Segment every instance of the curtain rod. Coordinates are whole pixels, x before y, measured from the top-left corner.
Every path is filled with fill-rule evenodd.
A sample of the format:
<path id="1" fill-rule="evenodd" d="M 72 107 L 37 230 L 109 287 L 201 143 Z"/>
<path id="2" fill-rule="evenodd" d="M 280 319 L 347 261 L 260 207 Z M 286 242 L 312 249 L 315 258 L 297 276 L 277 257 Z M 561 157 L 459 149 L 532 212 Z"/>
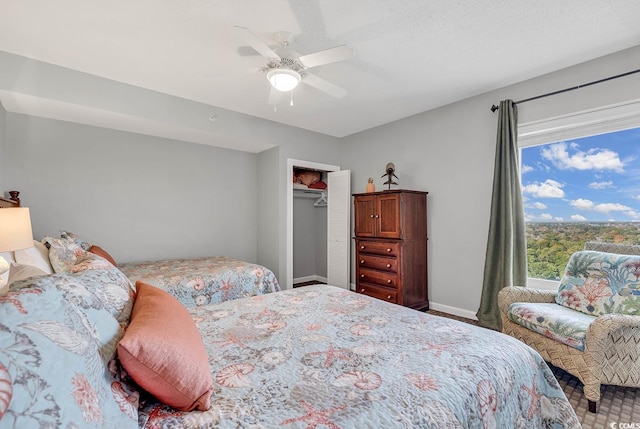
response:
<path id="1" fill-rule="evenodd" d="M 640 72 L 640 69 L 636 69 L 628 72 L 594 81 L 588 83 L 575 86 L 532 97 L 514 102 L 514 104 L 518 104 L 562 93 L 582 88 L 601 83 Z M 494 112 L 498 110 L 500 106 L 492 105 L 491 107 L 491 111 Z"/>

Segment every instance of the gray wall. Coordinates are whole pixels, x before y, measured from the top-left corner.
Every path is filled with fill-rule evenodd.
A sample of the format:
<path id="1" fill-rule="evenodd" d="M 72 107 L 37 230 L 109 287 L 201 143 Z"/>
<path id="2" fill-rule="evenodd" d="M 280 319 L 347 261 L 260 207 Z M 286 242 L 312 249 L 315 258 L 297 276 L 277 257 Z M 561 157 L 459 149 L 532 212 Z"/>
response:
<path id="1" fill-rule="evenodd" d="M 6 112 L 4 108 L 0 102 L 0 196 L 4 196 L 5 190 L 4 183 L 5 171 L 4 173 L 6 167 L 4 166 L 5 162 L 4 147 L 5 149 L 6 131 Z"/>
<path id="2" fill-rule="evenodd" d="M 480 300 L 489 220 L 494 158 L 497 115 L 490 111 L 490 105 L 509 98 L 518 100 L 595 80 L 636 69 L 640 61 L 640 46 L 574 67 L 485 94 L 344 138 L 343 159 L 346 166 L 352 170 L 352 191 L 363 192 L 368 177 L 374 177 L 377 189 L 382 189 L 383 179 L 379 179 L 387 162 L 395 162 L 400 188 L 428 191 L 429 271 L 429 297 L 433 304 L 461 309 L 469 315 L 475 314 Z M 640 75 L 634 75 L 583 89 L 519 105 L 520 124 L 528 122 L 640 98 Z"/>
<path id="3" fill-rule="evenodd" d="M 316 199 L 303 197 L 305 198 L 293 197 L 293 279 L 311 276 L 327 277 L 327 208 L 314 206 Z"/>
<path id="4" fill-rule="evenodd" d="M 103 247 L 119 262 L 178 257 L 225 255 L 251 261 L 257 261 L 257 155 L 207 146 L 11 113 L 7 113 L 6 169 L 5 186 L 22 191 L 24 205 L 30 207 L 35 238 L 47 235 L 58 236 L 58 230 L 66 228 Z"/>

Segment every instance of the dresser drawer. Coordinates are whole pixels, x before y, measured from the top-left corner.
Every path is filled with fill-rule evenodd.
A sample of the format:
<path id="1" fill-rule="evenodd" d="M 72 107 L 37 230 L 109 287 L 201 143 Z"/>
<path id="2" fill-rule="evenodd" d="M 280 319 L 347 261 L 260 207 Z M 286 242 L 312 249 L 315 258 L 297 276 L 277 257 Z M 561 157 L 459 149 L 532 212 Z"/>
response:
<path id="1" fill-rule="evenodd" d="M 363 268 L 358 270 L 358 278 L 359 282 L 364 282 L 373 283 L 379 285 L 383 285 L 392 288 L 397 288 L 398 284 L 398 278 L 397 274 L 390 272 L 385 272 Z"/>
<path id="2" fill-rule="evenodd" d="M 389 302 L 393 303 L 397 303 L 397 291 L 393 289 L 371 285 L 372 284 L 362 283 L 358 285 L 357 292 L 379 299 Z"/>
<path id="3" fill-rule="evenodd" d="M 399 243 L 382 242 L 374 241 L 367 241 L 357 240 L 357 248 L 358 252 L 375 254 L 379 255 L 398 256 L 399 254 Z"/>
<path id="4" fill-rule="evenodd" d="M 363 268 L 370 268 L 378 270 L 387 271 L 397 273 L 397 259 L 392 257 L 388 257 L 376 256 L 362 253 L 358 253 L 358 265 Z"/>

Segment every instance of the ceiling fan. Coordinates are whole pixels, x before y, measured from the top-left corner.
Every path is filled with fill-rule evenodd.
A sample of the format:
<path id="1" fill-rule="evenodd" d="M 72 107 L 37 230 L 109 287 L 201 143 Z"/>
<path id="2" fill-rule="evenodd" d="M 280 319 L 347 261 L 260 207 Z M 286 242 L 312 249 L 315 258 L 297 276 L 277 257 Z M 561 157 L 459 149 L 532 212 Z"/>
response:
<path id="1" fill-rule="evenodd" d="M 276 48 L 277 52 L 255 34 L 245 27 L 235 26 L 238 30 L 242 32 L 244 39 L 254 50 L 267 59 L 267 65 L 260 70 L 265 72 L 267 79 L 271 84 L 269 99 L 269 105 L 276 105 L 284 93 L 291 91 L 301 82 L 339 99 L 343 98 L 348 92 L 344 89 L 309 72 L 308 69 L 349 59 L 353 57 L 353 50 L 345 44 L 305 55 L 301 55 L 289 48 L 294 40 L 294 34 L 284 31 L 276 32 L 272 37 L 280 46 Z"/>

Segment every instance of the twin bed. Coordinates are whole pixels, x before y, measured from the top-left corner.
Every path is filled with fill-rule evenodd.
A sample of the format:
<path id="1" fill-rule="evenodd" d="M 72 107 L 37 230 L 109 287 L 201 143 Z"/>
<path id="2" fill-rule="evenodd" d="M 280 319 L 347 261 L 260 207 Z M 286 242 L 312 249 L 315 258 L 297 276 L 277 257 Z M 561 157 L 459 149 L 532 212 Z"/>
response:
<path id="1" fill-rule="evenodd" d="M 264 267 L 224 258 L 166 261 L 149 264 L 124 264 L 117 268 L 89 252 L 80 253 L 69 272 L 29 278 L 10 285 L 10 293 L 0 297 L 0 427 L 22 427 L 37 422 L 40 426 L 184 428 L 218 427 L 223 428 L 414 428 L 580 428 L 577 417 L 549 368 L 535 351 L 511 337 L 464 323 L 427 314 L 331 286 L 319 285 L 280 291 L 274 275 Z M 126 278 L 157 285 L 177 298 L 188 311 L 204 342 L 213 383 L 210 408 L 206 411 L 178 411 L 162 403 L 130 381 L 118 363 L 115 346 L 125 333 L 112 327 L 126 327 L 135 299 Z M 82 378 L 84 391 L 104 392 L 98 409 L 87 412 L 87 397 L 79 398 L 78 385 L 84 362 L 53 375 L 39 368 L 45 362 L 70 362 L 78 353 L 98 376 Z M 75 349 L 47 327 L 56 325 L 88 329 L 102 345 L 99 350 Z M 45 403 L 55 398 L 56 412 L 49 415 L 33 404 Z M 103 328 L 108 321 L 107 312 L 114 318 L 110 328 Z"/>

